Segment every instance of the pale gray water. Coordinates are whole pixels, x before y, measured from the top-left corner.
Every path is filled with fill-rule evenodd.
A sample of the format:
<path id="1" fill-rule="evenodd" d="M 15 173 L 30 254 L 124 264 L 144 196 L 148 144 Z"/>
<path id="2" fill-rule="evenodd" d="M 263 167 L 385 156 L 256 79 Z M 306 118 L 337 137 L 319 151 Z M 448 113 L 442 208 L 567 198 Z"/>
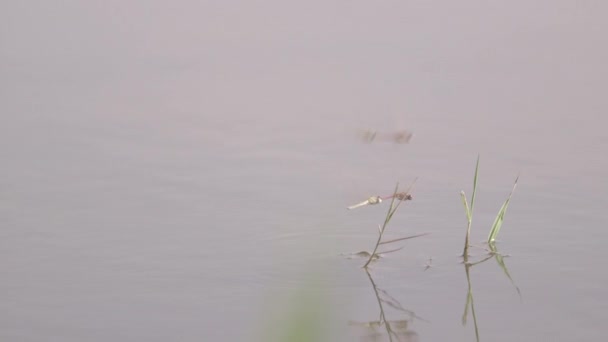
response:
<path id="1" fill-rule="evenodd" d="M 0 11 L 0 273 L 0 340 L 10 341 L 258 341 L 273 325 L 273 313 L 290 306 L 289 296 L 319 277 L 327 282 L 319 291 L 326 298 L 334 340 L 354 340 L 364 333 L 348 323 L 378 320 L 378 304 L 361 260 L 350 260 L 338 255 L 372 248 L 387 205 L 348 211 L 344 208 L 375 194 L 389 195 L 397 181 L 405 185 L 418 177 L 413 200 L 400 210 L 388 230 L 393 237 L 430 231 L 431 235 L 406 242 L 406 248 L 373 265 L 370 271 L 376 284 L 424 319 L 409 322 L 419 341 L 475 341 L 472 317 L 460 324 L 468 289 L 464 266 L 459 264 L 466 224 L 459 191 L 470 193 L 476 155 L 481 154 L 479 189 L 472 240 L 483 241 L 518 172 L 521 176 L 498 244 L 522 299 L 493 259 L 470 269 L 481 341 L 598 341 L 605 335 L 603 325 L 608 317 L 606 207 L 608 152 L 605 83 L 608 77 L 605 16 L 608 5 L 598 1 L 433 2 L 429 1 L 339 2 L 174 2 L 4 2 Z M 356 132 L 369 128 L 384 131 L 407 129 L 415 134 L 410 144 L 361 143 Z M 403 319 L 397 311 L 387 311 L 388 319 Z M 430 256 L 434 266 L 423 271 Z"/>

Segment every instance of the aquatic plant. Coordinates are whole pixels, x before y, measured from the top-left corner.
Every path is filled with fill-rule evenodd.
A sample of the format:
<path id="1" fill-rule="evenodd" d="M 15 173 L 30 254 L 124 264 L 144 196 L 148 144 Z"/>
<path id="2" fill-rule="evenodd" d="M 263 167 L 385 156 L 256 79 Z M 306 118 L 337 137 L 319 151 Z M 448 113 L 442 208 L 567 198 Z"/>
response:
<path id="1" fill-rule="evenodd" d="M 465 244 L 462 256 L 463 256 L 465 264 L 468 260 L 468 249 L 470 246 L 470 237 L 473 214 L 473 211 L 476 193 L 480 158 L 478 154 L 473 182 L 473 192 L 471 198 L 470 207 L 469 205 L 464 191 L 461 191 L 461 197 L 464 205 L 468 223 L 465 239 Z M 508 197 L 501 207 L 495 219 L 489 234 L 487 241 L 488 244 L 493 244 L 502 226 L 507 209 L 517 184 L 519 176 L 517 176 L 512 189 Z"/>
<path id="2" fill-rule="evenodd" d="M 378 259 L 380 254 L 384 254 L 400 250 L 403 247 L 396 249 L 378 253 L 378 249 L 380 245 L 387 244 L 421 236 L 428 234 L 422 234 L 389 240 L 390 241 L 382 241 L 382 239 L 387 227 L 393 216 L 401 204 L 406 201 L 412 199 L 410 192 L 417 179 L 415 179 L 406 192 L 399 192 L 399 184 L 397 183 L 392 196 L 390 196 L 391 202 L 383 224 L 378 226 L 379 235 L 373 250 L 369 255 L 367 262 L 364 264 L 363 268 L 367 268 L 372 261 Z"/>
<path id="3" fill-rule="evenodd" d="M 461 197 L 463 201 L 468 222 L 463 253 L 463 258 L 464 256 L 465 264 L 468 260 L 468 249 L 470 245 L 470 236 L 472 223 L 473 213 L 477 184 L 479 165 L 479 155 L 478 155 L 473 183 L 473 190 L 470 203 L 470 207 L 467 201 L 464 191 L 461 191 Z"/>

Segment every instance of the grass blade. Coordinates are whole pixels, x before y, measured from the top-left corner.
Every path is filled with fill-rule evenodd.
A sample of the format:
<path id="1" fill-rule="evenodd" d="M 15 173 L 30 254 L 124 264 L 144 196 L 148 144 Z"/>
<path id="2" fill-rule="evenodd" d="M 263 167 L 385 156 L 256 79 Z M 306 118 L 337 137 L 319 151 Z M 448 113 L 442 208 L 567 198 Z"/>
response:
<path id="1" fill-rule="evenodd" d="M 405 247 L 404 246 L 394 249 L 385 251 L 377 252 L 376 255 L 379 256 L 383 254 L 386 254 L 399 251 Z"/>
<path id="2" fill-rule="evenodd" d="M 495 219 L 490 232 L 488 238 L 487 242 L 490 243 L 494 242 L 497 235 L 500 230 L 501 227 L 504 219 L 504 214 L 506 210 L 508 203 L 508 199 L 501 207 L 501 208 Z"/>
<path id="3" fill-rule="evenodd" d="M 470 213 L 471 219 L 472 221 L 472 217 L 475 199 L 476 193 L 477 183 L 479 166 L 480 156 L 478 155 L 473 183 L 473 189 L 470 206 Z"/>
<path id="4" fill-rule="evenodd" d="M 379 243 L 380 245 L 387 244 L 399 241 L 410 239 L 427 235 L 431 234 L 429 233 L 423 233 L 419 234 L 406 237 L 399 238 L 386 241 L 383 241 Z"/>
<path id="5" fill-rule="evenodd" d="M 470 223 L 472 220 L 472 218 L 470 209 L 464 191 L 461 191 L 461 197 L 465 208 L 465 212 L 467 216 L 467 219 Z"/>
<path id="6" fill-rule="evenodd" d="M 503 204 L 498 213 L 495 219 L 487 241 L 489 243 L 494 242 L 498 234 L 503 223 L 506 212 L 510 201 L 517 185 L 518 180 L 519 176 L 518 176 L 515 181 L 512 189 L 509 196 Z"/>
<path id="7" fill-rule="evenodd" d="M 468 252 L 470 235 L 472 220 L 472 214 L 468 204 L 467 201 L 464 191 L 461 191 L 461 196 L 464 205 L 468 223 L 467 224 L 467 229 L 465 239 L 465 243 L 463 253 L 464 262 L 466 263 L 468 260 Z"/>

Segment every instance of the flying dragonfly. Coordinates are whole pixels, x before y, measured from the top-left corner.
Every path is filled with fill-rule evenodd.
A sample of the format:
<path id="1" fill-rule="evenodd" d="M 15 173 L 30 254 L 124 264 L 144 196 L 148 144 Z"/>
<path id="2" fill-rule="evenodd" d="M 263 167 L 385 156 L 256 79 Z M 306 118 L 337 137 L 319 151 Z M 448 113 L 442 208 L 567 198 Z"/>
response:
<path id="1" fill-rule="evenodd" d="M 412 195 L 406 192 L 399 192 L 389 196 L 372 196 L 370 197 L 366 200 L 357 204 L 348 207 L 349 210 L 356 209 L 356 208 L 368 205 L 375 205 L 380 203 L 384 200 L 390 199 L 394 198 L 401 201 L 409 200 L 413 199 Z"/>
<path id="2" fill-rule="evenodd" d="M 417 180 L 417 177 L 405 192 L 397 192 L 389 196 L 371 196 L 366 200 L 354 205 L 348 207 L 349 210 L 355 209 L 363 206 L 370 205 L 375 205 L 380 203 L 384 200 L 392 199 L 394 198 L 398 200 L 403 201 L 412 200 L 413 198 L 410 191 Z"/>

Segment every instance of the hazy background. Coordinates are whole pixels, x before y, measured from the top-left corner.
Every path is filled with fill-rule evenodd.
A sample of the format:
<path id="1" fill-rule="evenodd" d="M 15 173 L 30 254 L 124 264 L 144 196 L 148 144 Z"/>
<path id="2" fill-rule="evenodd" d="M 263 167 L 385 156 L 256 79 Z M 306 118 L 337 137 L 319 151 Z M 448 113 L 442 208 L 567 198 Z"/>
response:
<path id="1" fill-rule="evenodd" d="M 460 325 L 468 287 L 463 266 L 459 264 L 466 223 L 458 192 L 470 192 L 475 160 L 481 153 L 480 184 L 472 240 L 482 242 L 517 173 L 521 178 L 500 237 L 500 248 L 522 295 L 522 301 L 493 260 L 474 268 L 471 273 L 482 341 L 596 341 L 604 337 L 608 309 L 606 208 L 608 153 L 606 80 L 608 76 L 606 37 L 608 4 L 601 1 L 398 1 L 1 1 L 0 10 L 0 339 L 8 341 L 251 341 L 271 323 L 261 317 L 286 304 L 282 297 L 307 285 L 311 274 L 325 274 L 327 284 L 319 289 L 331 302 L 335 340 L 356 338 L 348 321 L 372 321 L 378 318 L 378 302 L 361 262 L 339 255 L 371 248 L 387 206 L 348 211 L 344 208 L 375 194 L 388 195 L 397 181 L 406 184 L 418 177 L 413 200 L 398 213 L 391 231 L 396 236 L 430 231 L 433 235 L 408 242 L 405 249 L 372 266 L 375 282 L 422 318 L 410 324 L 420 341 L 475 341 L 472 323 Z M 415 134 L 409 144 L 362 143 L 357 134 L 366 128 L 387 132 L 407 130 Z M 434 267 L 422 271 L 430 256 Z"/>

